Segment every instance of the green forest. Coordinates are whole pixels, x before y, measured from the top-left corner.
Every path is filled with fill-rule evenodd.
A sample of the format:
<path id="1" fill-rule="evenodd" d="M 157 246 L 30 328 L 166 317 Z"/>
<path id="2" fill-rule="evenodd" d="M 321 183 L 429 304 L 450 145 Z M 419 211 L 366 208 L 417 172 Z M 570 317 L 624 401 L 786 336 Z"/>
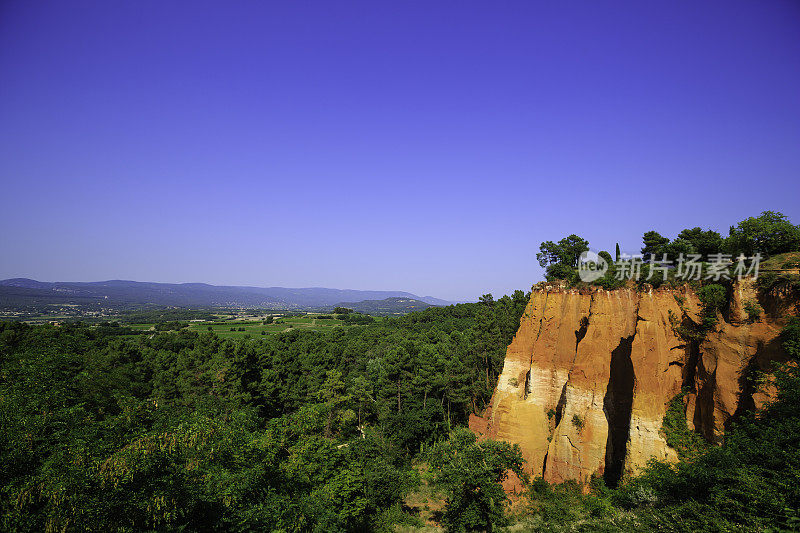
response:
<path id="1" fill-rule="evenodd" d="M 220 339 L 213 332 L 169 331 L 146 334 L 120 326 L 0 324 L 0 436 L 2 529 L 8 531 L 420 531 L 428 529 L 417 508 L 407 505 L 410 495 L 422 493 L 441 505 L 433 516 L 446 531 L 491 531 L 510 525 L 510 531 L 687 531 L 792 530 L 800 527 L 800 374 L 793 363 L 778 369 L 779 399 L 758 415 L 743 416 L 720 447 L 709 447 L 699 439 L 678 435 L 691 450 L 676 467 L 657 463 L 612 491 L 598 478 L 587 495 L 574 482 L 556 486 L 525 478 L 519 449 L 504 442 L 479 441 L 464 427 L 469 413 L 482 411 L 491 394 L 508 344 L 526 305 L 527 296 L 518 290 L 513 296 L 427 310 L 373 324 L 342 327 L 328 331 L 297 331 L 241 340 Z M 511 470 L 529 482 L 527 493 L 511 511 L 500 483 Z M 800 355 L 800 322 L 796 319 L 785 328 L 781 341 L 795 362 Z M 686 431 L 680 408 L 664 421 Z"/>
<path id="2" fill-rule="evenodd" d="M 429 309 L 398 318 L 340 327 L 325 331 L 293 331 L 238 340 L 222 339 L 212 332 L 171 331 L 143 332 L 112 324 L 97 326 L 66 324 L 59 326 L 0 323 L 0 400 L 2 480 L 2 529 L 19 531 L 92 530 L 103 531 L 210 530 L 360 531 L 389 529 L 396 523 L 415 524 L 414 515 L 403 510 L 404 497 L 422 483 L 416 464 L 443 450 L 471 414 L 487 406 L 503 362 L 505 348 L 515 333 L 528 299 L 524 292 L 495 300 L 486 294 L 480 303 Z M 493 477 L 504 475 L 506 463 L 515 461 L 512 446 L 497 444 Z M 493 495 L 501 511 L 502 492 Z"/>

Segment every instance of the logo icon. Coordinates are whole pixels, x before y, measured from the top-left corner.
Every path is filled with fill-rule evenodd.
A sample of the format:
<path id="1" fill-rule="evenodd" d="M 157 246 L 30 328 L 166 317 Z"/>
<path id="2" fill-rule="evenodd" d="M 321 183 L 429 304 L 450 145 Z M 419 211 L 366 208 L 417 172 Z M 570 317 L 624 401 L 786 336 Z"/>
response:
<path id="1" fill-rule="evenodd" d="M 580 255 L 578 263 L 578 274 L 581 281 L 589 283 L 598 279 L 604 276 L 608 269 L 608 265 L 607 261 L 596 253 L 591 251 L 585 251 Z"/>

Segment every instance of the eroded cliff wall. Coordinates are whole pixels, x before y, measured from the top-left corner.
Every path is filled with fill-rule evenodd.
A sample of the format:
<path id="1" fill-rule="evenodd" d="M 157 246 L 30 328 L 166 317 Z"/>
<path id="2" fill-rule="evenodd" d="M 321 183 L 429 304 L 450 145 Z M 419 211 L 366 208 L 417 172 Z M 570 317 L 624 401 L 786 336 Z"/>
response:
<path id="1" fill-rule="evenodd" d="M 768 399 L 766 394 L 754 391 L 748 374 L 756 369 L 768 370 L 771 361 L 783 358 L 778 336 L 785 316 L 767 313 L 754 323 L 747 321 L 742 302 L 758 297 L 751 283 L 735 283 L 727 316 L 718 315 L 718 326 L 703 339 L 691 340 L 683 329 L 700 322 L 701 303 L 690 288 L 639 291 L 631 289 L 579 291 L 545 283 L 535 287 L 515 338 L 507 350 L 506 360 L 481 431 L 492 437 L 520 444 L 530 474 L 555 483 L 571 479 L 586 483 L 593 475 L 604 476 L 607 482 L 616 483 L 625 472 L 635 473 L 652 458 L 676 460 L 677 456 L 660 431 L 668 404 L 684 387 L 690 391 L 684 398 L 688 425 L 712 441 L 720 441 L 727 422 L 740 410 L 756 407 Z M 787 305 L 764 305 L 769 309 L 786 309 Z"/>

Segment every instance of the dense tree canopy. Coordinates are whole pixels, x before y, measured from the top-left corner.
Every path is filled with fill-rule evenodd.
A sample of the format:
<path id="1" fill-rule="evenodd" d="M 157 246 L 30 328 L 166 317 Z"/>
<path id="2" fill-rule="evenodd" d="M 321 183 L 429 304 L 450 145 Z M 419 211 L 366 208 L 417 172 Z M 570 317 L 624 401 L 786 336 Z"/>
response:
<path id="1" fill-rule="evenodd" d="M 794 226 L 782 212 L 766 211 L 757 217 L 751 217 L 730 228 L 730 235 L 723 239 L 719 232 L 698 227 L 683 229 L 673 241 L 654 230 L 645 232 L 642 238 L 641 259 L 645 262 L 662 260 L 664 256 L 674 265 L 682 257 L 685 261 L 691 255 L 699 255 L 701 261 L 712 263 L 719 254 L 729 254 L 734 261 L 740 254 L 749 259 L 759 252 L 764 258 L 780 253 L 800 251 L 800 226 Z M 539 263 L 545 270 L 545 278 L 549 281 L 560 279 L 572 284 L 579 283 L 576 267 L 582 252 L 589 250 L 589 242 L 575 234 L 556 242 L 546 241 L 541 243 L 537 259 Z M 609 289 L 618 286 L 620 280 L 615 278 L 615 269 L 613 263 L 621 259 L 619 247 L 617 243 L 615 260 L 610 262 L 610 254 L 601 256 L 610 266 L 604 276 L 591 282 Z M 646 264 L 642 269 L 643 278 L 655 286 L 667 281 L 660 272 L 653 279 Z"/>
<path id="2" fill-rule="evenodd" d="M 169 331 L 141 334 L 123 326 L 34 326 L 0 321 L 0 529 L 7 531 L 79 530 L 210 530 L 365 531 L 381 528 L 417 481 L 410 460 L 487 404 L 502 366 L 505 349 L 516 331 L 528 297 L 518 291 L 490 303 L 431 308 L 403 317 L 323 331 L 297 331 L 240 340 L 223 340 L 211 332 Z"/>
<path id="3" fill-rule="evenodd" d="M 734 227 L 730 227 L 730 234 L 726 241 L 726 247 L 729 253 L 736 254 L 742 253 L 748 256 L 758 252 L 766 256 L 800 250 L 800 226 L 793 225 L 784 214 L 772 211 L 764 211 L 760 216 L 748 218 L 740 222 Z"/>
<path id="4" fill-rule="evenodd" d="M 673 243 L 680 241 L 686 242 L 685 247 L 691 246 L 692 252 L 683 252 L 686 253 L 697 253 L 704 257 L 719 252 L 723 249 L 723 240 L 721 236 L 718 232 L 711 230 L 704 231 L 699 227 L 689 229 L 685 229 L 680 232 Z M 670 250 L 672 257 L 677 257 L 676 251 L 679 253 L 684 250 Z"/>
<path id="5" fill-rule="evenodd" d="M 652 257 L 658 258 L 662 255 L 664 246 L 669 243 L 669 239 L 661 235 L 655 231 L 649 231 L 643 234 L 643 246 L 640 253 L 648 260 Z"/>

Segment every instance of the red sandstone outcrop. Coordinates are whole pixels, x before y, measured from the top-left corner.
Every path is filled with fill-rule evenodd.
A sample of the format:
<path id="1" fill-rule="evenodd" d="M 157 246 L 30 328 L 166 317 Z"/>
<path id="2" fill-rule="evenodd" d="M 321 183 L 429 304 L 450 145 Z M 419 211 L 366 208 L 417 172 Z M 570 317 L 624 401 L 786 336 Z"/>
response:
<path id="1" fill-rule="evenodd" d="M 529 473 L 555 483 L 570 479 L 584 482 L 599 474 L 614 482 L 623 474 L 636 472 L 652 458 L 677 460 L 676 452 L 668 446 L 660 427 L 669 402 L 685 387 L 690 391 L 686 396 L 687 424 L 712 441 L 719 441 L 730 418 L 740 410 L 760 406 L 769 396 L 753 389 L 747 376 L 755 368 L 768 370 L 770 362 L 784 357 L 777 337 L 785 318 L 768 310 L 787 308 L 786 301 L 777 306 L 764 302 L 767 313 L 751 324 L 744 309 L 744 301 L 757 299 L 754 288 L 745 282 L 735 284 L 728 317 L 718 316 L 719 325 L 700 342 L 682 339 L 681 328 L 700 321 L 700 301 L 690 288 L 639 291 L 632 289 L 578 291 L 544 283 L 534 288 L 519 329 L 508 350 L 491 405 L 483 420 L 474 419 L 471 426 L 482 434 L 520 444 Z"/>

